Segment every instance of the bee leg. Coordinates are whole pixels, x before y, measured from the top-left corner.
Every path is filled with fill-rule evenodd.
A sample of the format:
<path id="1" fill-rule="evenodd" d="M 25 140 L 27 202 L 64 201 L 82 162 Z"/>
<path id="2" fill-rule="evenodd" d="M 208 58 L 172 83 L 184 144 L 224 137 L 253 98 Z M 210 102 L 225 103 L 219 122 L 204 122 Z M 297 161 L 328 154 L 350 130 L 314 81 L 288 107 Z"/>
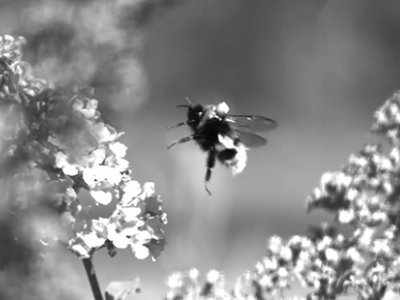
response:
<path id="1" fill-rule="evenodd" d="M 180 144 L 185 143 L 194 139 L 194 136 L 192 135 L 190 136 L 189 136 L 182 138 L 175 142 L 174 142 L 168 146 L 167 147 L 168 150 L 174 146 L 178 144 Z"/>
<path id="2" fill-rule="evenodd" d="M 210 150 L 207 160 L 207 167 L 205 179 L 205 188 L 208 194 L 211 196 L 211 193 L 209 189 L 208 188 L 208 183 L 210 180 L 212 172 L 212 168 L 214 168 L 216 160 L 216 153 L 214 150 Z"/>
<path id="3" fill-rule="evenodd" d="M 181 122 L 177 124 L 172 126 L 169 126 L 168 125 L 167 130 L 171 130 L 171 129 L 175 128 L 185 125 L 189 124 L 188 123 L 188 121 L 183 121 L 185 122 Z"/>

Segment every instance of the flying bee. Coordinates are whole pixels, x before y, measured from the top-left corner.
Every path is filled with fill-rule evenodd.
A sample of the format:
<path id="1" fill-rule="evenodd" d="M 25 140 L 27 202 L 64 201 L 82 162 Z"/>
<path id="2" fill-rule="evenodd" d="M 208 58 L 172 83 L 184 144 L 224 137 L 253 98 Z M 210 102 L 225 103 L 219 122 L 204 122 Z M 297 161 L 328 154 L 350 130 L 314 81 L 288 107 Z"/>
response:
<path id="1" fill-rule="evenodd" d="M 187 108 L 187 120 L 179 123 L 173 126 L 168 127 L 168 130 L 185 125 L 189 126 L 192 132 L 190 136 L 184 137 L 169 145 L 167 149 L 179 144 L 185 143 L 193 140 L 199 145 L 202 150 L 208 153 L 207 162 L 207 168 L 205 176 L 205 189 L 211 195 L 208 186 L 214 166 L 217 160 L 230 169 L 234 175 L 243 171 L 246 165 L 247 159 L 247 149 L 262 146 L 266 144 L 268 140 L 254 133 L 273 129 L 277 127 L 277 122 L 269 118 L 257 115 L 232 115 L 228 114 L 229 109 L 228 105 L 224 102 L 214 105 L 193 104 L 187 97 L 188 104 L 179 105 L 177 106 Z"/>

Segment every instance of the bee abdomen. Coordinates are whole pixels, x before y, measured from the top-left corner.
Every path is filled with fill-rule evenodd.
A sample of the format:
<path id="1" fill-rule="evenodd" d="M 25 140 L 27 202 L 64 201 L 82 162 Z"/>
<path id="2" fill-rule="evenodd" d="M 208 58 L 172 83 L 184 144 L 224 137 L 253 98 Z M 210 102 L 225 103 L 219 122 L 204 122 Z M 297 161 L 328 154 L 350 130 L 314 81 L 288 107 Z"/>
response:
<path id="1" fill-rule="evenodd" d="M 222 161 L 232 160 L 236 155 L 237 153 L 236 149 L 230 148 L 232 149 L 226 149 L 218 153 L 218 159 Z"/>

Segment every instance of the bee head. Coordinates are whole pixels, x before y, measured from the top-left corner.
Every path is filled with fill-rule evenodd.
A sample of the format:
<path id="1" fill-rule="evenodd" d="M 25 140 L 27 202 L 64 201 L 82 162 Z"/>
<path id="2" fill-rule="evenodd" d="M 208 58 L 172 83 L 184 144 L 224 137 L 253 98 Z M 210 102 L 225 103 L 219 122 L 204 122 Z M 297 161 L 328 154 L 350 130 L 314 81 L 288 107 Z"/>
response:
<path id="1" fill-rule="evenodd" d="M 196 105 L 188 106 L 187 117 L 188 121 L 193 122 L 191 123 L 197 124 L 199 123 L 202 117 L 205 110 L 203 105 L 197 104 Z"/>

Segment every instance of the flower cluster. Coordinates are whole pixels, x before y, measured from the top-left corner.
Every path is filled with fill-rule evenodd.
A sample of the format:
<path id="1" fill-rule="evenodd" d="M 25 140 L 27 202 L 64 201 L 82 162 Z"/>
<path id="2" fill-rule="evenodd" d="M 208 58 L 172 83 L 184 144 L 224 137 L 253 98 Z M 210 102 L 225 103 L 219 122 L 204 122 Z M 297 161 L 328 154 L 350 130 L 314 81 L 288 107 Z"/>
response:
<path id="1" fill-rule="evenodd" d="M 206 275 L 205 282 L 200 281 L 200 272 L 196 269 L 192 269 L 186 272 L 176 272 L 170 275 L 167 281 L 168 291 L 165 298 L 167 300 L 184 300 L 197 299 L 220 300 L 225 300 L 232 299 L 230 294 L 225 291 L 225 280 L 223 275 L 219 272 L 215 270 L 210 270 Z"/>
<path id="2" fill-rule="evenodd" d="M 399 204 L 398 197 L 400 189 L 399 181 L 400 161 L 399 135 L 400 117 L 400 93 L 396 92 L 376 113 L 372 131 L 388 138 L 390 148 L 386 153 L 382 144 L 368 144 L 357 154 L 351 155 L 347 163 L 343 167 L 341 171 L 325 173 L 322 177 L 320 185 L 308 199 L 307 206 L 309 210 L 318 208 L 333 213 L 337 223 L 349 226 L 349 241 L 353 250 L 358 252 L 357 257 L 362 258 L 362 263 L 356 264 L 356 260 L 353 256 L 350 261 L 357 268 L 352 268 L 350 275 L 345 279 L 345 284 L 354 289 L 362 299 L 377 299 L 383 297 L 388 286 L 396 285 L 400 274 L 398 270 L 399 237 Z M 339 248 L 346 249 L 346 243 Z"/>
<path id="3" fill-rule="evenodd" d="M 57 199 L 57 209 L 70 232 L 69 241 L 64 241 L 68 248 L 81 257 L 89 257 L 98 249 L 107 247 L 110 254 L 115 254 L 115 248 L 123 249 L 130 247 L 136 257 L 142 259 L 150 256 L 157 257 L 164 246 L 164 228 L 167 222 L 166 215 L 162 209 L 160 196 L 155 193 L 154 183 L 147 183 L 142 186 L 132 178 L 128 162 L 125 157 L 128 148 L 119 140 L 123 134 L 102 121 L 93 90 L 89 88 L 81 88 L 71 91 L 54 87 L 46 81 L 35 77 L 28 63 L 22 61 L 22 51 L 23 39 L 9 36 L 0 36 L 0 100 L 3 114 L 14 120 L 13 131 L 1 128 L 0 132 L 5 142 L 1 145 L 2 161 L 1 170 L 6 170 L 2 177 L 11 176 L 27 166 L 32 169 L 38 169 L 47 174 L 47 181 L 64 182 L 63 195 Z M 90 218 L 80 198 L 80 191 L 86 189 L 96 204 L 111 206 L 113 210 L 108 218 Z"/>
<path id="4" fill-rule="evenodd" d="M 81 257 L 89 257 L 93 251 L 104 246 L 112 249 L 116 248 L 123 249 L 130 247 L 136 258 L 141 259 L 147 258 L 150 254 L 153 258 L 157 258 L 164 246 L 163 227 L 166 222 L 166 214 L 162 212 L 160 195 L 155 194 L 153 183 L 147 183 L 141 188 L 139 182 L 131 180 L 126 182 L 121 200 L 117 205 L 112 214 L 107 218 L 92 219 L 90 225 L 85 227 L 83 231 L 77 233 L 76 237 L 70 240 L 70 248 Z"/>
<path id="5" fill-rule="evenodd" d="M 254 271 L 248 272 L 241 277 L 235 287 L 234 294 L 236 299 L 275 299 L 280 297 L 286 289 L 290 288 L 292 282 L 299 281 L 303 287 L 314 290 L 308 295 L 308 299 L 330 299 L 345 289 L 349 277 L 357 266 L 355 262 L 363 263 L 357 250 L 353 248 L 343 235 L 339 234 L 331 227 L 324 225 L 312 229 L 309 236 L 293 236 L 286 242 L 277 236 L 270 238 L 266 256 L 256 264 Z"/>
<path id="6" fill-rule="evenodd" d="M 307 205 L 309 209 L 321 208 L 335 213 L 336 217 L 340 223 L 358 225 L 362 227 L 367 226 L 377 226 L 387 221 L 387 215 L 390 205 L 386 200 L 390 198 L 393 193 L 396 182 L 396 171 L 398 164 L 395 158 L 399 149 L 393 149 L 390 156 L 386 157 L 379 146 L 368 144 L 364 148 L 359 154 L 354 154 L 350 156 L 348 163 L 344 166 L 342 171 L 325 173 L 322 177 L 320 187 L 316 188 L 313 194 L 309 197 Z"/>
<path id="7" fill-rule="evenodd" d="M 400 145 L 400 91 L 396 91 L 375 113 L 375 121 L 372 128 L 374 132 L 382 134 L 386 136 L 393 145 L 398 146 Z"/>

